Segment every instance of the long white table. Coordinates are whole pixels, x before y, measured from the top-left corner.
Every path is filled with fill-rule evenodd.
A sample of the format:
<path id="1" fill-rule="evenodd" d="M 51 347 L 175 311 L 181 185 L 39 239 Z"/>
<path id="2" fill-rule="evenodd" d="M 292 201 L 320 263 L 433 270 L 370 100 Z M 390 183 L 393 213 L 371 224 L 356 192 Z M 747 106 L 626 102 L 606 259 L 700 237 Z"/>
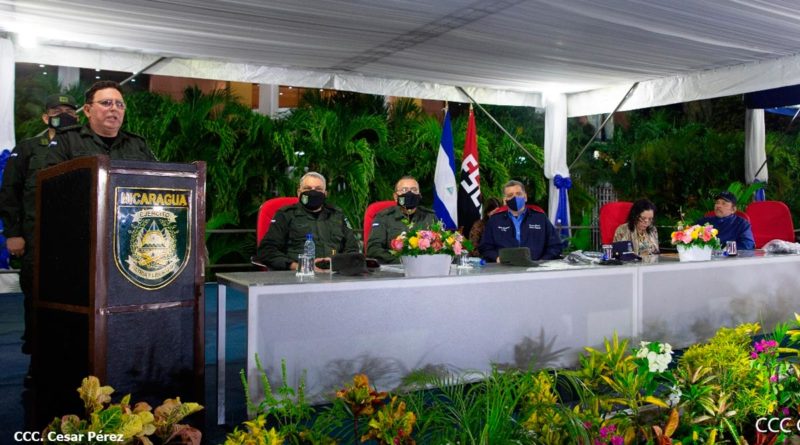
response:
<path id="1" fill-rule="evenodd" d="M 255 400 L 264 391 L 251 383 L 259 381 L 255 361 L 256 353 L 266 368 L 271 382 L 280 382 L 280 360 L 285 359 L 290 386 L 295 385 L 305 373 L 308 398 L 319 401 L 363 371 L 380 390 L 394 389 L 408 372 L 418 369 L 468 371 L 488 371 L 492 364 L 507 366 L 565 367 L 574 365 L 583 346 L 598 346 L 615 332 L 627 338 L 666 341 L 679 348 L 708 339 L 718 327 L 759 320 L 768 330 L 775 322 L 787 320 L 800 306 L 800 256 L 754 256 L 744 253 L 737 258 L 720 258 L 704 263 L 682 263 L 663 257 L 657 264 L 614 266 L 571 266 L 559 261 L 530 269 L 493 265 L 466 271 L 454 268 L 450 277 L 410 278 L 386 270 L 367 277 L 345 277 L 325 274 L 310 278 L 296 278 L 292 272 L 251 272 L 218 274 L 218 422 L 225 422 L 225 305 L 228 286 L 247 294 L 247 373 Z"/>

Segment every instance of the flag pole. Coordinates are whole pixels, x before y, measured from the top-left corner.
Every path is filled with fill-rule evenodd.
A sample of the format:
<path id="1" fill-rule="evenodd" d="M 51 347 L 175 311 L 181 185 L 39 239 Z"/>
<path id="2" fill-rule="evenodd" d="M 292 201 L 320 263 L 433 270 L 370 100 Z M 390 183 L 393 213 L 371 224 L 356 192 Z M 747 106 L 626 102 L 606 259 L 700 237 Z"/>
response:
<path id="1" fill-rule="evenodd" d="M 514 144 L 526 154 L 533 161 L 539 166 L 543 168 L 543 164 L 537 159 L 506 129 L 484 108 L 480 104 L 460 86 L 454 87 L 469 99 L 471 109 L 473 104 L 477 106 L 495 125 L 511 139 Z"/>

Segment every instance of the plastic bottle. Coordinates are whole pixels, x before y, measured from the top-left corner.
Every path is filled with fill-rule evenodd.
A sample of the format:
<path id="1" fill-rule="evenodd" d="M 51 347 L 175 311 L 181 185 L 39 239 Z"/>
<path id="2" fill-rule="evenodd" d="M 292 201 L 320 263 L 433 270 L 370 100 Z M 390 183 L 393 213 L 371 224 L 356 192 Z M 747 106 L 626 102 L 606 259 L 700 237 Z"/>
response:
<path id="1" fill-rule="evenodd" d="M 315 251 L 315 243 L 313 239 L 313 235 L 309 232 L 306 236 L 306 240 L 304 244 L 304 255 L 310 258 L 316 258 Z"/>
<path id="2" fill-rule="evenodd" d="M 471 257 L 467 259 L 468 263 L 474 267 L 478 267 L 485 266 L 486 263 L 484 259 L 479 257 Z"/>

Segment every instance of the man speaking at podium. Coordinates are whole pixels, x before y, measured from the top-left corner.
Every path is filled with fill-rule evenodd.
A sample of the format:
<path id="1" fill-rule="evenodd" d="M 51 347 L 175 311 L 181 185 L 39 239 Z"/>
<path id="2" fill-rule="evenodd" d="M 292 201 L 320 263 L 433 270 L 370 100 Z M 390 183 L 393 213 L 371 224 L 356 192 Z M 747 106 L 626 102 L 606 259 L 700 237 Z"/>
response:
<path id="1" fill-rule="evenodd" d="M 47 165 L 54 165 L 64 161 L 84 156 L 107 155 L 112 159 L 154 161 L 155 157 L 142 137 L 119 129 L 123 123 L 126 106 L 118 83 L 113 81 L 97 81 L 85 93 L 84 113 L 88 120 L 88 124 L 81 126 L 72 126 L 59 131 L 56 136 L 50 143 L 50 152 L 47 158 Z"/>

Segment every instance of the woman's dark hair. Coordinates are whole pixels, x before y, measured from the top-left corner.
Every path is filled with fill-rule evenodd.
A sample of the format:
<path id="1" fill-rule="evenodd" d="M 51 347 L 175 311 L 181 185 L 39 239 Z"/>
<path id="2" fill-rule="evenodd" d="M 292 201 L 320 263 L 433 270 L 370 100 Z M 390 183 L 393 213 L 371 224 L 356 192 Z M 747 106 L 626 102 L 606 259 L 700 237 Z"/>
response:
<path id="1" fill-rule="evenodd" d="M 656 210 L 656 206 L 652 202 L 647 199 L 641 199 L 634 202 L 630 210 L 627 220 L 628 227 L 630 231 L 635 230 L 636 224 L 641 214 L 645 211 L 649 210 L 653 211 L 655 217 Z M 652 232 L 656 230 L 655 225 L 651 224 L 647 229 L 648 232 Z"/>
<path id="2" fill-rule="evenodd" d="M 491 212 L 500 207 L 502 203 L 499 199 L 494 197 L 489 197 L 483 204 L 483 216 L 482 218 L 485 222 L 491 214 Z"/>

